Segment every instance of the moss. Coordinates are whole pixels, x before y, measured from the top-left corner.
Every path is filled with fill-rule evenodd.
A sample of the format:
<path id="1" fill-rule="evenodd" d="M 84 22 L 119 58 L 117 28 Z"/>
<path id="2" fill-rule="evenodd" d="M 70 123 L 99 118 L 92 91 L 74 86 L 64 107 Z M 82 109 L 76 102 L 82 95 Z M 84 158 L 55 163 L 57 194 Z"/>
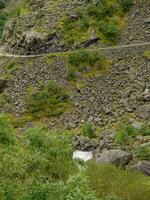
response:
<path id="1" fill-rule="evenodd" d="M 146 59 L 150 59 L 150 51 L 145 51 L 144 54 L 143 54 Z"/>

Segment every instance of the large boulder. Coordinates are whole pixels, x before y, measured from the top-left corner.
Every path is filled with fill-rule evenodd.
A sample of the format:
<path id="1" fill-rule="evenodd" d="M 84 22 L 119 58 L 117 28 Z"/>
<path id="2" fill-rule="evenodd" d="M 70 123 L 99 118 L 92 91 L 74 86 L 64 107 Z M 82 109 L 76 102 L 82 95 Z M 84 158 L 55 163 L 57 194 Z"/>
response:
<path id="1" fill-rule="evenodd" d="M 140 161 L 135 167 L 136 169 L 141 171 L 143 173 L 149 176 L 150 176 L 150 162 L 148 161 Z"/>
<path id="2" fill-rule="evenodd" d="M 77 149 L 83 151 L 92 151 L 97 148 L 99 144 L 97 140 L 95 139 L 91 139 L 87 137 L 81 136 L 83 137 L 77 136 L 74 138 L 73 144 L 75 149 Z"/>
<path id="3" fill-rule="evenodd" d="M 123 167 L 128 164 L 131 158 L 131 154 L 125 151 L 120 150 L 116 149 L 112 150 L 107 150 L 101 153 L 103 154 L 100 154 L 100 157 L 96 159 L 96 162 L 99 164 L 113 164 L 118 165 Z"/>

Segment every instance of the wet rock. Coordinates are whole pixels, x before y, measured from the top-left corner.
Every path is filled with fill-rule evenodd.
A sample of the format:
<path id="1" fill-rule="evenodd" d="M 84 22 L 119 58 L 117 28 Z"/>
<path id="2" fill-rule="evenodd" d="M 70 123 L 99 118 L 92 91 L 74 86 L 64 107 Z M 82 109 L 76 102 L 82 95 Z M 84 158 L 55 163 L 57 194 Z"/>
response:
<path id="1" fill-rule="evenodd" d="M 107 150 L 103 152 L 102 153 L 99 158 L 96 159 L 96 162 L 99 164 L 113 164 L 118 165 L 123 167 L 128 164 L 131 158 L 131 154 L 127 152 L 121 150 L 115 149 L 117 150 L 109 150 L 109 151 Z"/>

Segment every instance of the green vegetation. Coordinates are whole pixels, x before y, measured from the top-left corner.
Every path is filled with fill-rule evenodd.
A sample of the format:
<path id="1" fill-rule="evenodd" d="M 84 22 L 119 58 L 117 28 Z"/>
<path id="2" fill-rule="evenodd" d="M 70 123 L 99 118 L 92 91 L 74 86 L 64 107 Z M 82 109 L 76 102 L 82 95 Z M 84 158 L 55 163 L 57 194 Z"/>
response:
<path id="1" fill-rule="evenodd" d="M 138 130 L 132 126 L 128 125 L 130 126 L 125 126 L 121 125 L 118 130 L 116 134 L 116 142 L 119 146 L 123 147 L 124 146 L 131 145 L 132 143 L 132 139 L 139 134 L 139 130 Z"/>
<path id="2" fill-rule="evenodd" d="M 121 147 L 123 148 L 129 146 L 127 147 L 132 147 L 133 143 L 134 144 L 133 142 L 136 136 L 140 135 L 143 136 L 149 136 L 150 134 L 150 126 L 148 125 L 143 124 L 140 129 L 136 128 L 131 125 L 126 125 L 120 124 L 117 129 L 116 136 L 115 135 L 116 144 Z"/>
<path id="3" fill-rule="evenodd" d="M 9 112 L 11 103 L 10 97 L 7 95 L 3 93 L 1 94 L 0 95 L 0 109 L 2 109 L 6 111 L 7 112 Z"/>
<path id="4" fill-rule="evenodd" d="M 119 197 L 119 200 L 147 200 L 149 199 L 150 189 L 150 178 L 143 175 L 137 172 L 132 171 L 128 170 L 124 170 L 111 165 L 96 165 L 95 163 L 91 163 L 86 170 L 86 174 L 90 183 L 90 188 L 92 188 L 96 193 L 98 198 L 102 198 L 106 197 L 111 194 L 113 194 L 117 197 L 111 198 L 107 198 L 110 199 L 117 200 Z"/>
<path id="5" fill-rule="evenodd" d="M 133 0 L 120 0 L 120 4 L 121 10 L 123 13 L 128 12 L 131 7 L 133 4 Z"/>
<path id="6" fill-rule="evenodd" d="M 148 145 L 140 146 L 137 150 L 137 155 L 140 160 L 146 160 L 150 161 L 150 144 L 146 144 Z"/>
<path id="7" fill-rule="evenodd" d="M 90 123 L 86 123 L 82 125 L 84 126 L 81 127 L 81 133 L 85 136 L 89 137 L 91 139 L 96 137 L 96 133 L 93 127 Z"/>
<path id="8" fill-rule="evenodd" d="M 76 80 L 76 73 L 79 72 L 83 74 L 81 75 L 89 75 L 93 73 L 94 71 L 99 72 L 101 72 L 107 69 L 108 65 L 109 65 L 108 62 L 105 57 L 100 54 L 99 52 L 95 51 L 89 52 L 91 51 L 80 49 L 82 50 L 79 50 L 69 54 L 68 57 L 69 68 L 67 76 L 67 80 L 72 81 Z"/>
<path id="9" fill-rule="evenodd" d="M 123 27 L 124 21 L 124 16 L 126 12 L 128 12 L 133 4 L 133 0 L 118 0 L 120 1 L 113 0 L 107 1 L 109 0 L 103 0 L 96 3 L 93 3 L 89 2 L 86 7 L 78 10 L 75 17 L 67 17 L 63 18 L 63 28 L 65 36 L 65 38 L 64 38 L 67 43 L 76 45 L 86 41 L 90 39 L 94 35 L 98 36 L 101 40 L 101 42 L 114 43 L 118 40 L 121 31 Z"/>
<path id="10" fill-rule="evenodd" d="M 71 107 L 71 101 L 68 92 L 57 84 L 55 81 L 49 81 L 48 85 L 40 84 L 38 88 L 28 88 L 32 90 L 30 91 L 29 92 L 29 96 L 28 96 L 26 101 L 27 103 L 27 109 L 28 111 L 34 118 L 47 117 L 57 116 L 61 114 L 67 110 Z"/>
<path id="11" fill-rule="evenodd" d="M 2 38 L 4 27 L 7 19 L 7 15 L 6 14 L 3 10 L 5 7 L 5 5 L 6 1 L 2 0 L 0 0 L 0 40 Z"/>
<path id="12" fill-rule="evenodd" d="M 43 127 L 27 128 L 21 134 L 19 130 L 14 128 L 7 117 L 3 115 L 0 115 L 0 158 L 2 162 L 0 164 L 0 172 L 1 176 L 0 185 L 0 199 L 5 200 L 74 200 L 142 200 L 149 200 L 150 187 L 150 178 L 143 175 L 138 172 L 128 170 L 124 170 L 112 165 L 98 165 L 92 162 L 86 164 L 82 164 L 85 169 L 79 171 L 77 164 L 72 158 L 73 151 L 72 144 L 72 136 L 71 132 L 65 131 L 49 131 Z"/>
<path id="13" fill-rule="evenodd" d="M 150 51 L 145 51 L 144 53 L 144 57 L 148 59 L 150 59 Z"/>
<path id="14" fill-rule="evenodd" d="M 11 125 L 10 125 L 8 120 L 7 117 L 6 117 L 2 115 L 0 115 L 0 145 L 1 147 L 5 146 L 3 147 L 7 146 L 15 144 L 14 143 L 13 129 L 12 129 Z"/>
<path id="15" fill-rule="evenodd" d="M 0 9 L 3 9 L 5 6 L 6 1 L 4 0 L 0 0 Z"/>

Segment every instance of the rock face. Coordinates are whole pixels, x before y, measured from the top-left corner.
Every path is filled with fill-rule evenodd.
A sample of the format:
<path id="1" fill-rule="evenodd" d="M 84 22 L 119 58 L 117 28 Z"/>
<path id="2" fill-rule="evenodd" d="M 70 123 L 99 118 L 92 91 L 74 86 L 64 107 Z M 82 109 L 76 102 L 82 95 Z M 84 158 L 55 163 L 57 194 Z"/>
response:
<path id="1" fill-rule="evenodd" d="M 136 166 L 135 168 L 139 170 L 145 174 L 149 176 L 150 176 L 150 162 L 146 161 L 140 161 Z"/>
<path id="2" fill-rule="evenodd" d="M 100 157 L 96 159 L 96 162 L 99 164 L 113 164 L 118 165 L 123 167 L 128 164 L 131 158 L 131 154 L 127 152 L 120 150 L 116 150 L 118 149 L 114 150 L 104 151 L 101 155 L 100 153 Z"/>

